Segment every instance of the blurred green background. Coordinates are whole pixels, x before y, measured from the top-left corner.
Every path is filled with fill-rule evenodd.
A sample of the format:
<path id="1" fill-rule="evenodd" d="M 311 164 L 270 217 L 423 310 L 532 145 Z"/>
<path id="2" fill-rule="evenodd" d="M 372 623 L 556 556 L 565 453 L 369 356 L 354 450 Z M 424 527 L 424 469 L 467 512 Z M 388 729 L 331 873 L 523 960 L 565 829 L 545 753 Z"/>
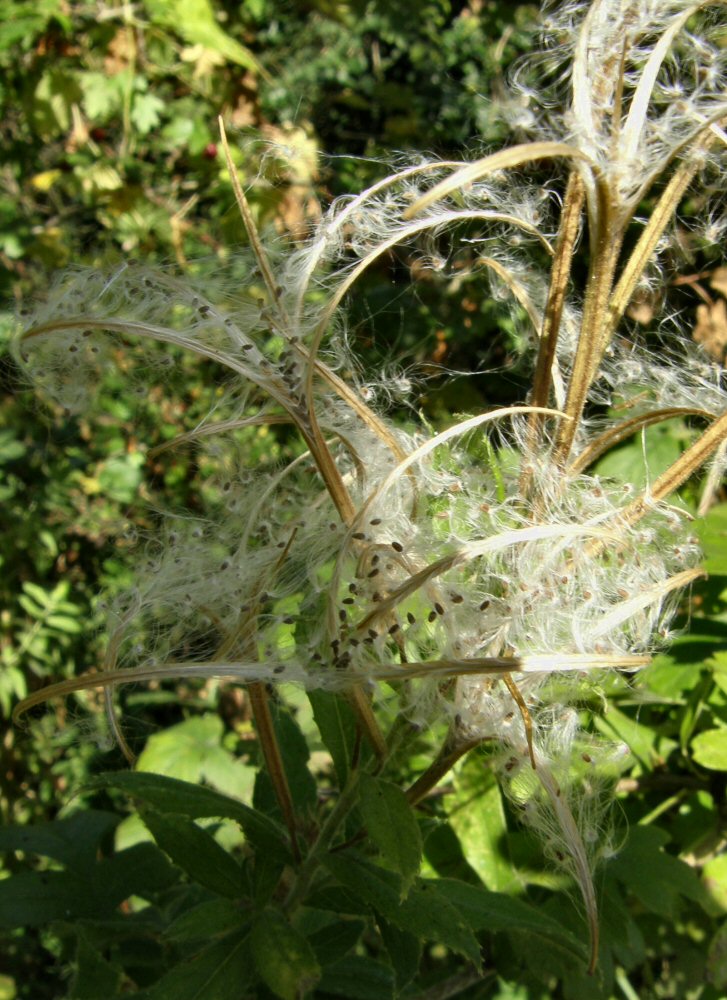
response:
<path id="1" fill-rule="evenodd" d="M 197 422 L 222 392 L 212 366 L 186 360 L 176 371 L 174 391 L 153 383 L 143 398 L 126 398 L 123 364 L 107 378 L 90 412 L 73 418 L 35 397 L 12 360 L 8 345 L 18 317 L 62 267 L 142 259 L 233 289 L 242 230 L 215 128 L 219 113 L 227 124 L 236 162 L 260 227 L 282 239 L 301 239 L 332 197 L 358 191 L 385 173 L 396 154 L 417 150 L 457 159 L 509 136 L 501 113 L 508 67 L 533 46 L 537 5 L 500 0 L 318 0 L 244 0 L 149 0 L 101 3 L 0 1 L 0 351 L 0 712 L 7 722 L 14 702 L 39 686 L 95 666 L 101 651 L 102 595 L 128 583 L 134 537 L 155 527 L 154 509 L 202 509 L 206 459 L 184 450 L 148 458 L 147 451 Z M 624 883 L 635 885 L 628 909 L 614 897 L 610 902 L 618 997 L 717 998 L 727 979 L 727 865 L 723 852 L 727 763 L 727 661 L 716 651 L 727 638 L 724 504 L 703 529 L 713 578 L 699 589 L 692 610 L 693 633 L 647 672 L 645 697 L 618 688 L 602 727 L 632 745 L 634 769 L 623 777 L 624 816 L 647 830 L 627 857 Z M 366 364 L 435 373 L 439 366 L 476 371 L 510 363 L 507 376 L 425 383 L 416 402 L 429 419 L 522 396 L 517 328 L 481 284 L 453 282 L 443 288 L 416 274 L 415 261 L 400 257 L 381 263 L 351 307 L 350 330 Z M 78 797 L 90 774 L 120 765 L 120 753 L 106 744 L 95 719 L 101 698 L 86 697 L 34 717 L 23 730 L 4 726 L 0 756 L 0 821 L 3 825 L 44 823 L 93 798 Z M 219 714 L 204 717 L 205 691 L 185 685 L 128 694 L 124 708 L 151 737 L 148 764 L 163 773 L 240 789 L 239 755 L 251 725 L 233 691 L 218 698 Z M 70 953 L 61 933 L 45 929 L 7 933 L 0 962 L 0 1000 L 61 997 Z M 263 427 L 247 440 L 249 466 L 274 464 L 292 445 Z M 466 994 L 514 1000 L 552 995 L 530 978 L 523 986 L 503 981 Z M 685 428 L 670 424 L 654 442 L 668 459 L 684 448 Z M 456 834 L 476 853 L 483 831 L 461 820 Z M 641 463 L 639 443 L 621 449 L 616 463 Z M 659 881 L 671 881 L 668 915 L 660 914 Z M 2 877 L 20 869 L 24 861 L 9 853 Z M 525 870 L 533 849 L 514 838 Z M 676 877 L 672 854 L 688 859 Z"/>

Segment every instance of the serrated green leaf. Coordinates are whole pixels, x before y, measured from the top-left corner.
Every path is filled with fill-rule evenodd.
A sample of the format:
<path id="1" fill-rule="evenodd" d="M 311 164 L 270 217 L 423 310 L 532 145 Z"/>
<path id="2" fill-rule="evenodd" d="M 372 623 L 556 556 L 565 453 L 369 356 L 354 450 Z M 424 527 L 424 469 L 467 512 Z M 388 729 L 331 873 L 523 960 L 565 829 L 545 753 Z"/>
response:
<path id="1" fill-rule="evenodd" d="M 397 927 L 423 940 L 439 942 L 480 965 L 479 945 L 470 928 L 458 911 L 439 891 L 437 882 L 417 879 L 406 898 L 402 899 L 402 879 L 396 874 L 370 864 L 351 851 L 344 855 L 327 855 L 324 863 L 340 883 L 357 895 Z"/>
<path id="2" fill-rule="evenodd" d="M 727 771 L 727 728 L 714 728 L 700 733 L 692 739 L 691 744 L 692 757 L 697 764 L 710 770 Z"/>
<path id="3" fill-rule="evenodd" d="M 363 774 L 360 781 L 360 811 L 369 836 L 380 852 L 385 865 L 401 876 L 403 895 L 407 893 L 421 865 L 422 844 L 420 831 L 412 810 L 403 791 L 392 783 Z"/>
<path id="4" fill-rule="evenodd" d="M 329 997 L 341 998 L 341 1000 L 392 1000 L 396 995 L 395 991 L 394 974 L 391 968 L 373 959 L 354 955 L 325 967 L 319 987 L 319 991 Z"/>
<path id="5" fill-rule="evenodd" d="M 220 846 L 211 834 L 197 826 L 194 821 L 183 815 L 159 812 L 149 809 L 143 809 L 140 815 L 159 846 L 189 877 L 222 896 L 233 898 L 239 897 L 243 890 L 243 881 L 241 868 L 228 852 Z"/>
<path id="6" fill-rule="evenodd" d="M 211 789 L 164 776 L 141 772 L 125 772 L 121 771 L 103 774 L 96 777 L 88 785 L 89 790 L 104 788 L 116 788 L 152 806 L 160 812 L 178 813 L 192 819 L 212 817 L 233 819 L 240 824 L 248 841 L 263 853 L 287 863 L 292 859 L 285 835 L 279 827 L 266 816 L 239 802 Z"/>
<path id="7" fill-rule="evenodd" d="M 422 948 L 421 941 L 414 935 L 401 930 L 383 918 L 379 916 L 377 923 L 394 972 L 396 988 L 397 992 L 401 992 L 416 976 L 421 958 Z"/>
<path id="8" fill-rule="evenodd" d="M 83 105 L 86 114 L 91 121 L 97 124 L 105 122 L 116 112 L 122 110 L 124 89 L 121 79 L 121 74 L 110 76 L 99 72 L 87 71 L 79 75 L 79 83 L 84 94 Z"/>
<path id="9" fill-rule="evenodd" d="M 254 920 L 250 941 L 252 954 L 258 973 L 269 989 L 283 1000 L 296 1000 L 313 988 L 320 978 L 320 965 L 307 939 L 291 926 L 277 910 L 266 909 Z"/>
<path id="10" fill-rule="evenodd" d="M 236 758 L 234 754 L 223 745 L 224 725 L 218 715 L 210 714 L 193 717 L 150 736 L 137 762 L 137 771 L 148 771 L 189 782 L 203 782 L 234 798 L 241 798 L 250 792 L 255 776 L 255 769 Z"/>
<path id="11" fill-rule="evenodd" d="M 504 932 L 517 932 L 546 941 L 549 947 L 565 952 L 571 960 L 575 958 L 584 963 L 587 956 L 585 943 L 578 939 L 558 921 L 538 908 L 523 901 L 501 893 L 497 893 L 453 879 L 439 879 L 437 883 L 440 894 L 461 914 L 473 931 Z"/>
<path id="12" fill-rule="evenodd" d="M 165 107 L 164 101 L 149 92 L 145 94 L 135 94 L 130 117 L 137 130 L 141 135 L 145 135 L 158 125 L 161 119 L 161 114 Z"/>
<path id="13" fill-rule="evenodd" d="M 252 965 L 247 932 L 236 932 L 229 937 L 206 948 L 190 959 L 175 966 L 151 987 L 136 994 L 139 1000 L 214 1000 L 238 1000 L 245 995 L 253 979 Z"/>

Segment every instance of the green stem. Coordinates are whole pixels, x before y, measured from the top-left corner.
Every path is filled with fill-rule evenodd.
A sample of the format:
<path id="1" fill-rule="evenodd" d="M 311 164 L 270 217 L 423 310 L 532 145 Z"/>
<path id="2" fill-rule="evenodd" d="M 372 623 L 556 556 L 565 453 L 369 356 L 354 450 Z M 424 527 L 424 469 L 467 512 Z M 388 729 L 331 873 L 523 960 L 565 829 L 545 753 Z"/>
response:
<path id="1" fill-rule="evenodd" d="M 289 914 L 301 905 L 307 894 L 324 855 L 327 851 L 340 825 L 358 800 L 359 771 L 351 771 L 337 803 L 322 827 L 314 844 L 302 865 L 284 903 L 284 908 Z"/>

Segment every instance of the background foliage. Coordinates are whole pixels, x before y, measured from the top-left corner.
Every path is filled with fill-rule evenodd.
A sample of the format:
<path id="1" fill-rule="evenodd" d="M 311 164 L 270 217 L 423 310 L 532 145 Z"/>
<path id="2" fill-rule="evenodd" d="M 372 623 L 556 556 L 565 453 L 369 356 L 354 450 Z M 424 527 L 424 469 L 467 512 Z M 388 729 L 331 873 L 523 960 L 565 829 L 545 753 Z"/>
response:
<path id="1" fill-rule="evenodd" d="M 621 850 L 601 875 L 604 944 L 600 978 L 589 982 L 580 971 L 582 925 L 561 878 L 546 868 L 537 845 L 519 828 L 480 757 L 471 758 L 417 817 L 407 810 L 396 785 L 372 777 L 361 791 L 362 818 L 376 851 L 328 857 L 329 885 L 310 898 L 293 925 L 283 920 L 271 894 L 290 856 L 264 776 L 244 694 L 212 685 L 127 691 L 124 704 L 144 746 L 137 772 L 129 773 L 97 724 L 101 698 L 84 696 L 3 734 L 0 776 L 0 847 L 8 852 L 0 874 L 1 998 L 188 997 L 366 997 L 458 995 L 473 997 L 678 997 L 716 1000 L 727 988 L 727 859 L 723 852 L 727 742 L 727 505 L 715 506 L 702 528 L 710 578 L 692 596 L 690 630 L 632 686 L 611 682 L 607 712 L 592 704 L 596 724 L 632 748 L 619 782 Z M 133 539 L 154 525 L 154 508 L 200 509 L 210 470 L 184 449 L 150 458 L 148 451 L 196 422 L 221 392 L 213 367 L 185 362 L 174 393 L 153 384 L 143 399 L 126 400 L 122 365 L 106 381 L 92 413 L 82 420 L 43 409 L 21 383 L 6 348 L 15 315 L 56 269 L 82 261 L 100 265 L 122 257 L 156 261 L 231 289 L 241 231 L 213 123 L 220 112 L 236 131 L 236 153 L 258 221 L 296 239 L 330 196 L 360 189 L 383 172 L 392 151 L 423 147 L 453 157 L 506 136 L 500 106 L 507 66 L 531 45 L 535 7 L 498 0 L 401 2 L 144 0 L 138 3 L 3 2 L 0 6 L 0 293 L 3 297 L 0 491 L 5 529 L 0 545 L 0 710 L 6 720 L 16 700 L 46 682 L 93 667 L 100 654 L 101 593 L 124 585 Z M 517 333 L 483 288 L 416 280 L 416 261 L 393 259 L 371 276 L 350 317 L 350 332 L 367 364 L 389 366 L 393 385 L 414 362 L 424 377 L 419 405 L 433 422 L 448 412 L 519 398 Z M 336 777 L 343 783 L 351 762 L 350 726 L 331 696 L 290 691 L 276 721 L 300 812 L 312 826 Z M 719 343 L 719 274 L 697 247 L 686 253 L 683 273 L 706 272 L 713 312 L 701 318 L 704 338 Z M 274 465 L 293 447 L 284 435 L 259 427 L 247 441 L 249 466 Z M 435 366 L 481 370 L 509 362 L 508 372 L 438 385 Z M 650 443 L 649 454 L 679 454 L 688 430 L 675 422 Z M 643 468 L 642 445 L 624 445 L 609 461 Z M 418 774 L 425 757 L 399 761 L 401 784 Z M 387 837 L 391 816 L 408 835 L 393 842 Z M 686 308 L 694 280 L 674 291 Z"/>

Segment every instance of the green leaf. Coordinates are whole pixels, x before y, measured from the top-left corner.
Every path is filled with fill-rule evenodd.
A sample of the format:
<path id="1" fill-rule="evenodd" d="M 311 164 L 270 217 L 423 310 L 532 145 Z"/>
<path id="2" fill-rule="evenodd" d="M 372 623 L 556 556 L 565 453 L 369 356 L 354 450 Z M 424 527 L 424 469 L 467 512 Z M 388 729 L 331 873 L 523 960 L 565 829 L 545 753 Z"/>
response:
<path id="1" fill-rule="evenodd" d="M 727 854 L 722 854 L 706 862 L 702 870 L 702 876 L 703 884 L 709 896 L 710 900 L 718 911 L 722 913 L 727 913 Z"/>
<path id="2" fill-rule="evenodd" d="M 711 668 L 714 682 L 722 692 L 727 693 L 727 651 L 723 650 L 713 654 L 706 665 Z"/>
<path id="3" fill-rule="evenodd" d="M 393 972 L 391 968 L 370 958 L 354 955 L 341 960 L 325 968 L 317 991 L 328 996 L 345 1000 L 392 1000 L 396 996 Z"/>
<path id="4" fill-rule="evenodd" d="M 175 966 L 151 987 L 136 994 L 139 1000 L 214 1000 L 238 1000 L 245 995 L 253 977 L 247 932 L 236 932 L 223 941 L 212 944 L 190 959 Z"/>
<path id="5" fill-rule="evenodd" d="M 234 754 L 223 745 L 225 727 L 220 717 L 212 713 L 201 716 L 192 717 L 151 736 L 137 762 L 137 771 L 149 771 L 190 782 L 204 782 L 235 798 L 241 798 L 247 795 L 252 787 L 255 776 L 255 769 L 236 758 Z"/>
<path id="6" fill-rule="evenodd" d="M 164 776 L 141 772 L 129 772 L 121 771 L 103 774 L 92 780 L 87 787 L 91 790 L 102 788 L 116 788 L 151 805 L 160 812 L 178 813 L 192 819 L 212 817 L 233 819 L 240 824 L 248 841 L 263 853 L 285 862 L 292 860 L 284 832 L 268 817 L 241 803 L 209 788 L 199 786 Z"/>
<path id="7" fill-rule="evenodd" d="M 4 429 L 0 431 L 0 464 L 17 460 L 25 454 L 27 450 L 25 444 L 16 438 L 12 431 Z"/>
<path id="8" fill-rule="evenodd" d="M 392 783 L 363 774 L 360 781 L 360 808 L 362 817 L 370 838 L 380 852 L 385 865 L 401 876 L 403 896 L 408 892 L 421 865 L 422 845 L 420 831 L 412 810 L 403 791 Z"/>
<path id="9" fill-rule="evenodd" d="M 160 847 L 178 867 L 182 868 L 191 878 L 220 895 L 235 898 L 243 893 L 242 870 L 232 856 L 220 846 L 211 834 L 201 828 L 192 820 L 182 815 L 159 812 L 145 808 L 141 813 L 142 819 Z"/>
<path id="10" fill-rule="evenodd" d="M 456 774 L 454 781 L 454 795 L 448 796 L 449 810 L 449 823 L 456 833 L 468 861 L 488 889 L 498 892 L 512 892 L 518 888 L 517 876 L 507 856 L 506 849 L 507 827 L 499 784 L 491 770 L 483 765 L 481 759 L 471 755 Z"/>
<path id="11" fill-rule="evenodd" d="M 722 991 L 727 989 L 727 922 L 722 924 L 713 937 L 709 946 L 707 958 L 707 973 L 708 981 L 718 990 Z"/>
<path id="12" fill-rule="evenodd" d="M 99 468 L 97 476 L 101 489 L 110 499 L 125 503 L 131 502 L 135 497 L 142 478 L 142 467 L 144 463 L 144 456 L 139 451 L 122 457 L 115 457 L 107 459 Z"/>
<path id="13" fill-rule="evenodd" d="M 626 443 L 611 450 L 593 466 L 596 474 L 603 477 L 612 478 L 619 482 L 632 484 L 637 491 L 645 488 L 648 482 L 652 482 L 681 455 L 684 435 L 684 423 L 680 420 L 665 423 L 647 428 L 643 435 L 639 434 Z"/>
<path id="14" fill-rule="evenodd" d="M 46 592 L 43 588 L 29 581 L 25 581 L 22 586 L 25 593 L 40 607 L 46 610 L 53 608 L 55 605 L 54 598 L 55 594 Z"/>
<path id="15" fill-rule="evenodd" d="M 255 919 L 250 940 L 252 954 L 258 973 L 271 991 L 283 1000 L 296 1000 L 313 988 L 320 978 L 320 967 L 310 944 L 278 911 L 266 909 Z"/>
<path id="16" fill-rule="evenodd" d="M 314 813 L 317 805 L 317 784 L 307 765 L 310 755 L 308 744 L 295 719 L 287 707 L 273 701 L 270 705 L 272 719 L 288 783 L 296 812 L 305 815 Z M 253 799 L 254 806 L 267 814 L 278 812 L 277 799 L 266 770 L 260 770 L 257 775 Z"/>
<path id="17" fill-rule="evenodd" d="M 713 576 L 727 576 L 727 504 L 717 504 L 709 510 L 705 517 L 698 519 L 695 523 L 695 527 L 701 542 L 705 555 L 705 567 L 708 573 Z"/>
<path id="18" fill-rule="evenodd" d="M 114 997 L 122 982 L 123 971 L 119 965 L 110 962 L 102 956 L 98 949 L 89 943 L 85 934 L 81 931 L 78 935 L 78 939 L 75 959 L 76 969 L 69 995 L 72 1000 L 98 1000 L 103 997 Z"/>
<path id="19" fill-rule="evenodd" d="M 161 113 L 165 107 L 164 101 L 149 92 L 145 94 L 135 94 L 130 116 L 131 120 L 140 134 L 145 135 L 158 125 L 161 119 Z"/>
<path id="20" fill-rule="evenodd" d="M 94 881 L 98 886 L 98 891 L 105 894 L 115 907 L 132 895 L 137 895 L 145 899 L 153 898 L 156 893 L 170 886 L 178 880 L 179 872 L 170 865 L 164 853 L 155 845 L 149 842 L 143 842 L 118 852 L 111 858 L 96 865 L 92 872 Z"/>
<path id="21" fill-rule="evenodd" d="M 83 96 L 75 75 L 60 64 L 46 70 L 40 78 L 34 91 L 30 111 L 33 125 L 43 139 L 55 137 L 67 131 L 71 124 L 74 105 L 80 104 Z"/>
<path id="22" fill-rule="evenodd" d="M 344 787 L 347 779 L 355 740 L 356 728 L 356 720 L 350 704 L 341 696 L 322 690 L 307 692 L 312 707 L 314 719 L 324 744 L 332 758 L 339 786 Z"/>
<path id="23" fill-rule="evenodd" d="M 654 825 L 632 827 L 625 847 L 609 864 L 609 871 L 621 882 L 652 912 L 672 918 L 676 915 L 681 895 L 703 904 L 708 902 L 705 891 L 694 871 L 685 863 L 663 851 L 663 847 L 670 839 L 669 835 Z"/>
<path id="24" fill-rule="evenodd" d="M 480 966 L 480 953 L 479 946 L 470 928 L 458 911 L 439 890 L 439 882 L 417 879 L 406 898 L 402 900 L 403 882 L 399 876 L 368 863 L 349 850 L 345 855 L 328 855 L 325 859 L 326 865 L 339 882 L 371 906 L 395 926 L 423 940 L 440 942 Z"/>
<path id="25" fill-rule="evenodd" d="M 716 728 L 701 732 L 691 741 L 692 756 L 695 762 L 701 766 L 711 770 L 727 771 L 727 728 Z"/>
<path id="26" fill-rule="evenodd" d="M 481 880 L 464 856 L 461 843 L 449 824 L 440 822 L 431 829 L 424 837 L 424 854 L 428 862 L 436 873 L 442 877 L 455 878 L 471 884 L 479 885 Z"/>
<path id="27" fill-rule="evenodd" d="M 329 965 L 341 958 L 355 946 L 367 925 L 361 920 L 342 920 L 339 915 L 333 922 L 308 935 L 308 940 L 321 966 Z"/>
<path id="28" fill-rule="evenodd" d="M 659 732 L 633 719 L 610 703 L 604 715 L 597 715 L 594 720 L 597 728 L 612 739 L 616 738 L 626 743 L 634 755 L 647 770 L 652 770 L 657 763 L 678 745 L 673 741 L 664 739 L 659 740 Z M 660 743 L 657 749 L 657 739 Z"/>
<path id="29" fill-rule="evenodd" d="M 83 107 L 89 119 L 96 124 L 105 122 L 115 113 L 121 110 L 123 105 L 123 96 L 122 73 L 111 77 L 99 72 L 87 71 L 79 74 L 79 83 L 83 92 Z"/>
<path id="30" fill-rule="evenodd" d="M 40 823 L 30 826 L 12 826 L 0 828 L 0 851 L 18 850 L 51 858 L 82 874 L 94 862 L 102 840 L 114 829 L 121 819 L 119 815 L 97 810 L 79 810 L 70 816 L 47 823 Z"/>
<path id="31" fill-rule="evenodd" d="M 457 911 L 473 931 L 504 932 L 517 932 L 532 937 L 537 937 L 547 942 L 549 947 L 566 952 L 571 960 L 575 958 L 584 963 L 586 959 L 586 946 L 558 921 L 544 913 L 542 909 L 505 894 L 497 893 L 453 879 L 440 879 L 436 883 L 440 893 Z"/>
<path id="32" fill-rule="evenodd" d="M 207 0 L 144 0 L 144 5 L 152 22 L 175 32 L 191 45 L 201 45 L 222 55 L 227 59 L 255 72 L 262 71 L 259 63 L 250 51 L 224 32 L 216 20 L 213 8 Z"/>
<path id="33" fill-rule="evenodd" d="M 0 881 L 0 927 L 11 930 L 20 927 L 32 927 L 43 926 L 55 920 L 71 920 L 113 915 L 113 907 L 106 898 L 97 895 L 87 881 L 70 872 L 51 871 L 47 872 L 33 872 L 23 871 Z"/>
<path id="34" fill-rule="evenodd" d="M 163 855 L 153 844 L 140 844 L 118 854 L 113 858 L 99 862 L 88 868 L 85 874 L 68 871 L 20 872 L 0 881 L 0 927 L 13 928 L 20 926 L 44 926 L 55 920 L 66 920 L 110 918 L 119 904 L 132 895 L 139 895 L 146 898 L 169 885 L 178 877 Z"/>
<path id="35" fill-rule="evenodd" d="M 403 990 L 415 977 L 419 968 L 422 949 L 420 940 L 412 934 L 401 930 L 379 915 L 377 923 L 394 972 L 397 992 Z"/>
<path id="36" fill-rule="evenodd" d="M 60 632 L 67 634 L 80 634 L 83 630 L 83 626 L 79 620 L 66 615 L 49 615 L 46 619 L 46 624 Z"/>
<path id="37" fill-rule="evenodd" d="M 212 938 L 230 932 L 233 928 L 249 924 L 249 916 L 230 900 L 225 898 L 215 898 L 201 903 L 184 912 L 174 920 L 165 933 L 165 940 L 179 944 L 186 944 L 192 942 L 208 942 Z"/>

